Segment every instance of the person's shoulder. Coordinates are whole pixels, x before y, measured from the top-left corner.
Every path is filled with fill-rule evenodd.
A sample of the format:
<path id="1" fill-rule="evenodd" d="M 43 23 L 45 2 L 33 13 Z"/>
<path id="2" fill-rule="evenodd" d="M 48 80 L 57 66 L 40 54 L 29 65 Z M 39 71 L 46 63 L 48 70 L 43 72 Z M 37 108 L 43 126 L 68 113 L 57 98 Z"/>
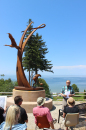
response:
<path id="1" fill-rule="evenodd" d="M 65 89 L 66 86 L 63 86 L 62 89 Z"/>
<path id="2" fill-rule="evenodd" d="M 18 123 L 20 124 L 18 124 L 14 126 L 13 127 L 19 130 L 25 130 L 27 127 L 26 123 L 22 124 Z"/>
<path id="3" fill-rule="evenodd" d="M 25 109 L 22 107 L 20 107 L 20 110 L 22 114 L 25 113 L 27 113 Z"/>
<path id="4" fill-rule="evenodd" d="M 37 111 L 38 109 L 38 107 L 34 107 L 33 109 L 33 113 Z"/>
<path id="5" fill-rule="evenodd" d="M 2 129 L 5 124 L 5 122 L 2 122 L 0 125 L 0 130 L 1 130 L 1 127 Z"/>
<path id="6" fill-rule="evenodd" d="M 44 111 L 45 109 L 47 112 L 51 112 L 50 111 L 48 107 L 44 107 Z"/>
<path id="7" fill-rule="evenodd" d="M 75 105 L 74 108 L 77 109 L 79 108 Z"/>
<path id="8" fill-rule="evenodd" d="M 38 108 L 38 107 L 34 107 L 33 110 L 39 109 Z"/>
<path id="9" fill-rule="evenodd" d="M 74 87 L 70 86 L 71 89 L 74 89 L 72 88 Z"/>
<path id="10" fill-rule="evenodd" d="M 26 110 L 24 108 L 20 106 L 21 111 L 22 110 Z"/>

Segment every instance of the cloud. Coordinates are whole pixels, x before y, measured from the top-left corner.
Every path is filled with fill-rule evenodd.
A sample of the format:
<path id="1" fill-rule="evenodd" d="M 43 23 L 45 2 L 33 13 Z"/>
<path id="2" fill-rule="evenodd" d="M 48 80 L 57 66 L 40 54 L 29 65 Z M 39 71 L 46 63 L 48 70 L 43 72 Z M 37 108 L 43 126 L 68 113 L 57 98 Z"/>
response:
<path id="1" fill-rule="evenodd" d="M 75 69 L 73 68 L 80 69 L 85 69 L 86 67 L 86 65 L 77 65 L 75 66 L 53 66 L 53 69 Z"/>

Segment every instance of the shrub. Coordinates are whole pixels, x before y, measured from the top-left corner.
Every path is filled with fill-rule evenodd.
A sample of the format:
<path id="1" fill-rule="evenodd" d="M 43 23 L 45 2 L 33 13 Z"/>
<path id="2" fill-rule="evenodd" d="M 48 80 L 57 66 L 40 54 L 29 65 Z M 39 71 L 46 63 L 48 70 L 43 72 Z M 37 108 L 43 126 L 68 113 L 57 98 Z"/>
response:
<path id="1" fill-rule="evenodd" d="M 84 93 L 85 97 L 84 95 L 84 99 L 86 99 L 86 93 Z M 86 90 L 83 91 L 86 92 Z"/>
<path id="2" fill-rule="evenodd" d="M 44 88 L 46 95 L 46 97 L 51 97 L 51 95 L 50 91 L 49 86 L 44 79 L 38 78 L 39 82 L 44 84 L 41 86 Z M 39 85 L 40 87 L 40 84 Z"/>
<path id="3" fill-rule="evenodd" d="M 72 86 L 74 90 L 74 92 L 79 92 L 79 89 L 76 84 L 73 84 Z"/>
<path id="4" fill-rule="evenodd" d="M 19 84 L 15 81 L 16 82 L 11 81 L 11 79 L 6 80 L 2 79 L 0 79 L 0 92 L 12 92 L 13 88 Z"/>

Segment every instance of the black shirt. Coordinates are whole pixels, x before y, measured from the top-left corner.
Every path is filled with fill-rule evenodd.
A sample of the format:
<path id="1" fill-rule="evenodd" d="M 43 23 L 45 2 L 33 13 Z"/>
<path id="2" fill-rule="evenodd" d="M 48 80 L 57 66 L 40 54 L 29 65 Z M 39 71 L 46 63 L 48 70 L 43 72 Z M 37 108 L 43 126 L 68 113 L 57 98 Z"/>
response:
<path id="1" fill-rule="evenodd" d="M 75 106 L 71 107 L 64 107 L 64 113 L 67 113 L 65 114 L 70 113 L 79 113 L 79 109 Z"/>
<path id="2" fill-rule="evenodd" d="M 1 106 L 0 109 L 0 124 L 4 121 L 3 112 L 4 114 L 4 110 Z"/>
<path id="3" fill-rule="evenodd" d="M 27 114 L 25 110 L 25 109 L 20 106 L 19 105 L 20 111 L 20 116 L 18 122 L 22 124 L 23 124 L 26 122 L 24 121 L 28 119 Z"/>

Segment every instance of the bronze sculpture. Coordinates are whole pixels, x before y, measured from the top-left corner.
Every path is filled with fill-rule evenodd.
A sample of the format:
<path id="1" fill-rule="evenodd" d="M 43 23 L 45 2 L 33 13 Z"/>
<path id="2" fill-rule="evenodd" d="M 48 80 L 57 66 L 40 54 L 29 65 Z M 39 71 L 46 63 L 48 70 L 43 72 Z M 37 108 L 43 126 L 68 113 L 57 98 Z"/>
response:
<path id="1" fill-rule="evenodd" d="M 37 84 L 37 82 L 39 75 L 41 78 L 41 75 L 40 74 L 36 74 L 33 78 L 33 80 L 36 82 L 32 85 L 35 86 L 33 85 Z M 42 87 L 43 83 L 38 82 Z"/>
<path id="2" fill-rule="evenodd" d="M 18 47 L 17 45 L 14 38 L 13 37 L 9 32 L 8 35 L 9 33 L 9 37 L 11 41 L 11 45 L 4 45 L 7 46 L 14 47 L 18 50 L 17 61 L 17 65 L 16 70 L 18 85 L 20 86 L 16 87 L 15 88 L 15 89 L 26 90 L 31 90 L 36 89 L 34 90 L 44 89 L 42 87 L 34 88 L 32 88 L 27 80 L 25 75 L 24 72 L 22 64 L 22 56 L 25 46 L 27 42 L 31 36 L 36 30 L 40 28 L 44 28 L 46 25 L 45 24 L 41 24 L 41 25 L 35 28 L 31 28 L 30 30 L 34 29 L 28 36 L 23 43 L 23 40 L 25 35 L 27 31 L 33 22 L 31 22 L 27 27 L 22 36 Z"/>

